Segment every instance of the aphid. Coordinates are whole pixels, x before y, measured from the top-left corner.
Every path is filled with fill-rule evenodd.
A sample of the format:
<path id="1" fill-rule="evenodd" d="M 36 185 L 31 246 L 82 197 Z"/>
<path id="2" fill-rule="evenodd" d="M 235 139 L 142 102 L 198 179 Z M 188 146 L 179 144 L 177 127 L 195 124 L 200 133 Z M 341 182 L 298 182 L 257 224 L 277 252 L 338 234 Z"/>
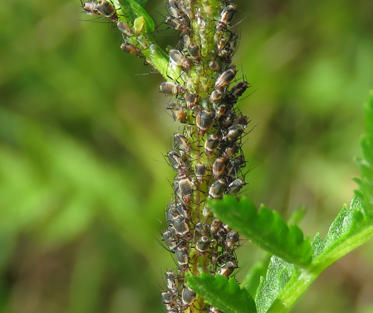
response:
<path id="1" fill-rule="evenodd" d="M 187 49 L 191 57 L 196 60 L 199 60 L 201 56 L 200 54 L 200 50 L 199 46 L 194 43 L 190 39 L 187 45 Z"/>
<path id="2" fill-rule="evenodd" d="M 177 31 L 181 31 L 181 32 L 186 34 L 189 33 L 190 29 L 188 25 L 187 25 L 185 21 L 177 19 L 177 18 L 170 16 L 168 17 L 167 17 L 165 21 L 167 25 L 171 26 L 172 27 Z"/>
<path id="3" fill-rule="evenodd" d="M 219 274 L 227 277 L 231 275 L 234 270 L 238 267 L 236 262 L 232 260 L 223 264 L 219 270 L 218 273 Z"/>
<path id="4" fill-rule="evenodd" d="M 242 189 L 242 187 L 246 185 L 245 181 L 239 178 L 237 178 L 228 185 L 228 192 L 234 194 L 238 192 Z"/>
<path id="5" fill-rule="evenodd" d="M 196 125 L 201 133 L 205 133 L 212 125 L 214 121 L 214 116 L 215 116 L 214 112 L 205 110 L 199 112 L 196 117 Z"/>
<path id="6" fill-rule="evenodd" d="M 211 210 L 210 210 L 206 205 L 203 209 L 202 213 L 203 217 L 207 218 L 211 216 L 212 214 Z"/>
<path id="7" fill-rule="evenodd" d="M 206 173 L 206 167 L 205 165 L 201 163 L 197 163 L 195 166 L 195 173 L 197 180 L 201 182 L 203 179 Z"/>
<path id="8" fill-rule="evenodd" d="M 224 152 L 222 156 L 227 159 L 231 158 L 237 151 L 237 146 L 235 145 L 234 145 L 227 147 L 224 151 Z"/>
<path id="9" fill-rule="evenodd" d="M 221 90 L 217 89 L 215 89 L 210 95 L 209 99 L 211 103 L 213 103 L 217 102 L 222 99 L 223 95 L 223 92 Z"/>
<path id="10" fill-rule="evenodd" d="M 215 218 L 211 223 L 210 228 L 210 230 L 212 234 L 216 234 L 221 227 L 222 226 L 222 222 L 218 219 Z"/>
<path id="11" fill-rule="evenodd" d="M 226 236 L 226 240 L 225 245 L 228 249 L 232 249 L 234 246 L 238 244 L 239 240 L 239 236 L 237 232 L 232 230 L 228 232 Z"/>
<path id="12" fill-rule="evenodd" d="M 219 119 L 224 116 L 224 115 L 227 110 L 227 106 L 223 104 L 221 105 L 220 105 L 216 108 L 215 112 L 215 116 L 218 120 Z"/>
<path id="13" fill-rule="evenodd" d="M 226 113 L 222 122 L 222 127 L 223 125 L 226 129 L 227 128 L 232 125 L 236 116 L 234 112 L 232 111 L 228 111 L 227 114 Z"/>
<path id="14" fill-rule="evenodd" d="M 96 5 L 97 7 L 97 2 L 95 1 L 88 1 L 84 3 L 81 2 L 83 10 L 84 10 L 86 14 L 100 14 L 97 10 Z"/>
<path id="15" fill-rule="evenodd" d="M 186 219 L 182 216 L 180 215 L 175 217 L 174 217 L 171 222 L 174 228 L 175 228 L 176 234 L 180 236 L 184 236 L 189 233 L 189 227 L 185 220 Z"/>
<path id="16" fill-rule="evenodd" d="M 185 92 L 185 88 L 173 82 L 172 82 L 167 81 L 160 84 L 160 92 L 167 94 L 174 95 L 182 94 Z"/>
<path id="17" fill-rule="evenodd" d="M 177 239 L 175 231 L 173 227 L 169 227 L 166 231 L 164 231 L 162 235 L 165 242 L 170 250 L 173 251 L 176 249 L 177 245 Z"/>
<path id="18" fill-rule="evenodd" d="M 113 19 L 117 19 L 115 7 L 109 2 L 107 1 L 99 1 L 96 7 L 97 11 L 99 12 L 106 17 Z"/>
<path id="19" fill-rule="evenodd" d="M 188 250 L 186 246 L 178 246 L 176 249 L 175 254 L 178 264 L 183 267 L 187 265 L 188 265 L 189 261 L 189 257 Z"/>
<path id="20" fill-rule="evenodd" d="M 244 131 L 245 130 L 245 126 L 241 124 L 237 124 L 229 127 L 228 130 L 227 134 L 224 136 L 222 138 L 223 141 L 229 141 L 231 142 L 237 139 Z"/>
<path id="21" fill-rule="evenodd" d="M 186 16 L 184 12 L 180 7 L 177 0 L 169 0 L 168 3 L 168 9 L 172 17 L 176 18 L 177 19 L 184 19 Z"/>
<path id="22" fill-rule="evenodd" d="M 219 64 L 216 60 L 213 60 L 209 62 L 209 68 L 214 71 L 219 72 L 220 72 L 221 68 Z"/>
<path id="23" fill-rule="evenodd" d="M 191 149 L 190 143 L 188 141 L 185 136 L 179 133 L 175 133 L 177 134 L 174 134 L 174 144 L 180 151 L 185 152 L 189 152 Z"/>
<path id="24" fill-rule="evenodd" d="M 230 91 L 230 96 L 235 99 L 238 99 L 246 90 L 249 86 L 249 84 L 245 81 L 241 82 L 240 82 L 234 86 L 232 88 Z"/>
<path id="25" fill-rule="evenodd" d="M 185 100 L 187 108 L 190 109 L 194 107 L 199 101 L 199 96 L 197 94 L 193 94 L 188 92 L 185 95 Z"/>
<path id="26" fill-rule="evenodd" d="M 179 215 L 178 211 L 175 204 L 170 204 L 167 209 L 166 212 L 166 219 L 170 224 L 173 219 L 174 218 Z"/>
<path id="27" fill-rule="evenodd" d="M 197 241 L 196 245 L 196 249 L 199 253 L 203 254 L 204 253 L 208 250 L 210 241 L 209 242 L 209 238 L 207 236 L 203 236 Z"/>
<path id="28" fill-rule="evenodd" d="M 163 304 L 171 304 L 174 300 L 174 294 L 169 290 L 162 292 L 161 295 Z"/>
<path id="29" fill-rule="evenodd" d="M 230 161 L 227 172 L 227 175 L 230 176 L 235 177 L 239 171 L 245 164 L 245 160 L 243 155 L 241 155 L 231 160 Z"/>
<path id="30" fill-rule="evenodd" d="M 220 89 L 224 88 L 229 85 L 234 78 L 237 72 L 235 67 L 233 66 L 220 74 L 217 79 L 215 83 L 215 89 Z"/>
<path id="31" fill-rule="evenodd" d="M 117 20 L 117 16 L 115 8 L 110 2 L 106 1 L 88 1 L 83 4 L 83 9 L 85 13 L 92 14 L 101 15 L 111 19 L 115 22 Z"/>
<path id="32" fill-rule="evenodd" d="M 219 139 L 217 135 L 213 134 L 210 134 L 207 138 L 204 145 L 206 155 L 207 154 L 211 154 L 217 146 L 218 144 Z"/>
<path id="33" fill-rule="evenodd" d="M 185 123 L 186 121 L 186 117 L 187 117 L 186 113 L 182 107 L 177 103 L 170 103 L 167 107 L 166 109 L 171 111 L 173 119 L 176 121 L 180 121 L 181 123 Z"/>
<path id="34" fill-rule="evenodd" d="M 225 190 L 226 186 L 226 184 L 224 180 L 222 179 L 218 179 L 210 186 L 209 191 L 209 197 L 213 199 L 217 199 L 221 198 Z"/>
<path id="35" fill-rule="evenodd" d="M 199 222 L 195 224 L 194 229 L 195 234 L 205 235 L 209 234 L 209 228 L 208 224 L 203 223 Z"/>
<path id="36" fill-rule="evenodd" d="M 131 36 L 133 35 L 133 31 L 132 30 L 128 24 L 123 22 L 124 21 L 119 21 L 117 24 L 118 29 L 125 35 L 130 37 Z"/>
<path id="37" fill-rule="evenodd" d="M 179 50 L 175 49 L 171 49 L 169 52 L 170 58 L 175 64 L 181 67 L 185 70 L 187 70 L 189 69 L 191 65 L 190 62 Z"/>
<path id="38" fill-rule="evenodd" d="M 137 56 L 141 55 L 141 50 L 133 45 L 125 42 L 121 44 L 120 49 L 132 55 L 137 55 Z"/>
<path id="39" fill-rule="evenodd" d="M 216 159 L 215 160 L 212 167 L 213 176 L 215 179 L 219 177 L 223 174 L 226 167 L 227 161 L 227 159 L 223 157 L 220 157 Z"/>
<path id="40" fill-rule="evenodd" d="M 190 217 L 190 209 L 184 205 L 180 203 L 179 202 L 176 206 L 176 209 L 179 214 L 184 217 L 186 221 L 189 221 Z"/>
<path id="41" fill-rule="evenodd" d="M 209 311 L 209 313 L 223 313 L 221 311 L 214 307 L 210 306 Z"/>
<path id="42" fill-rule="evenodd" d="M 180 177 L 179 177 L 177 181 L 177 188 L 176 193 L 181 200 L 186 203 L 189 203 L 194 190 L 194 185 L 192 181 L 187 177 L 184 175 Z"/>
<path id="43" fill-rule="evenodd" d="M 190 306 L 193 302 L 196 296 L 196 294 L 193 290 L 186 286 L 186 287 L 183 288 L 182 293 L 182 303 L 186 306 Z"/>
<path id="44" fill-rule="evenodd" d="M 220 17 L 220 19 L 217 25 L 217 30 L 221 31 L 228 27 L 236 12 L 237 8 L 237 6 L 233 4 L 229 4 L 227 7 L 222 10 Z"/>
<path id="45" fill-rule="evenodd" d="M 173 168 L 177 171 L 183 169 L 185 169 L 185 164 L 182 159 L 180 155 L 174 151 L 169 151 L 167 155 L 170 162 Z"/>

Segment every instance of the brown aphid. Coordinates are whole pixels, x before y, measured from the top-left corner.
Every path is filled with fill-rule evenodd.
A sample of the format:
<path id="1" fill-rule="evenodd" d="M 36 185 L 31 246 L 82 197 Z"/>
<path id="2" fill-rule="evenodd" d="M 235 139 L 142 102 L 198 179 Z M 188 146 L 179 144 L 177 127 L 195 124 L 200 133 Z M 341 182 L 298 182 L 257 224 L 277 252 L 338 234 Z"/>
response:
<path id="1" fill-rule="evenodd" d="M 184 97 L 185 99 L 186 105 L 188 109 L 190 109 L 194 107 L 194 106 L 198 104 L 199 100 L 199 96 L 197 94 L 193 94 L 188 92 L 186 92 Z"/>
<path id="2" fill-rule="evenodd" d="M 89 1 L 82 3 L 81 1 L 82 7 L 85 13 L 90 15 L 94 14 L 98 15 L 100 14 L 97 9 L 97 2 L 95 1 Z"/>
<path id="3" fill-rule="evenodd" d="M 189 232 L 189 227 L 184 217 L 180 215 L 175 217 L 174 217 L 171 222 L 175 230 L 176 234 L 182 237 L 183 236 L 187 235 Z"/>
<path id="4" fill-rule="evenodd" d="M 227 134 L 224 136 L 222 138 L 223 141 L 230 141 L 230 142 L 234 141 L 244 132 L 245 128 L 245 126 L 241 124 L 237 124 L 229 127 L 228 130 Z"/>
<path id="5" fill-rule="evenodd" d="M 140 56 L 141 54 L 141 50 L 133 45 L 125 42 L 121 44 L 120 49 L 132 55 Z"/>
<path id="6" fill-rule="evenodd" d="M 185 164 L 182 159 L 180 155 L 174 151 L 169 151 L 167 155 L 170 162 L 173 168 L 177 171 L 185 168 Z"/>
<path id="7" fill-rule="evenodd" d="M 166 210 L 166 218 L 169 223 L 171 223 L 173 219 L 179 215 L 177 208 L 176 210 L 176 205 L 174 204 L 170 204 Z"/>
<path id="8" fill-rule="evenodd" d="M 160 92 L 167 94 L 173 95 L 177 95 L 182 94 L 185 92 L 185 88 L 184 87 L 173 82 L 172 82 L 167 81 L 160 84 Z"/>
<path id="9" fill-rule="evenodd" d="M 207 138 L 204 144 L 205 152 L 208 155 L 212 154 L 212 153 L 217 146 L 219 142 L 219 138 L 218 136 L 214 134 L 210 134 Z"/>
<path id="10" fill-rule="evenodd" d="M 222 226 L 222 222 L 218 219 L 215 218 L 211 223 L 210 228 L 210 230 L 212 234 L 216 234 L 221 227 Z"/>
<path id="11" fill-rule="evenodd" d="M 206 110 L 202 110 L 204 111 L 199 112 L 196 117 L 196 125 L 201 133 L 203 134 L 211 127 L 214 122 L 214 118 L 215 116 L 214 112 Z"/>
<path id="12" fill-rule="evenodd" d="M 177 31 L 181 31 L 181 32 L 186 34 L 189 33 L 190 29 L 188 25 L 183 21 L 171 16 L 169 17 L 167 17 L 165 21 L 167 25 L 171 26 L 173 28 Z"/>
<path id="13" fill-rule="evenodd" d="M 219 270 L 218 273 L 219 274 L 227 277 L 231 275 L 236 268 L 238 267 L 237 262 L 236 262 L 232 260 L 223 264 Z"/>
<path id="14" fill-rule="evenodd" d="M 174 272 L 172 271 L 167 271 L 165 275 L 166 277 L 166 284 L 168 289 L 172 292 L 177 292 L 178 284 L 177 278 Z"/>
<path id="15" fill-rule="evenodd" d="M 166 231 L 164 231 L 162 235 L 163 239 L 170 250 L 173 251 L 176 249 L 177 245 L 177 239 L 175 231 L 173 227 L 169 227 Z"/>
<path id="16" fill-rule="evenodd" d="M 171 304 L 175 299 L 175 295 L 169 290 L 162 292 L 161 295 L 163 304 Z"/>
<path id="17" fill-rule="evenodd" d="M 215 307 L 210 306 L 209 311 L 209 313 L 223 313 Z"/>
<path id="18" fill-rule="evenodd" d="M 120 32 L 129 37 L 133 35 L 134 34 L 132 30 L 128 24 L 123 22 L 124 21 L 120 21 L 117 23 L 117 27 L 120 31 Z"/>
<path id="19" fill-rule="evenodd" d="M 199 222 L 195 224 L 194 229 L 195 234 L 203 235 L 205 236 L 209 234 L 210 228 L 209 230 L 209 225 L 204 223 Z"/>
<path id="20" fill-rule="evenodd" d="M 176 121 L 180 121 L 180 122 L 185 124 L 187 115 L 183 108 L 178 104 L 176 103 L 170 103 L 167 107 L 166 109 L 171 111 L 173 119 Z"/>
<path id="21" fill-rule="evenodd" d="M 228 192 L 232 194 L 235 194 L 239 192 L 246 184 L 242 179 L 238 178 L 234 180 L 228 185 Z"/>
<path id="22" fill-rule="evenodd" d="M 184 217 L 186 221 L 189 221 L 190 217 L 190 209 L 181 203 L 177 203 L 176 205 L 176 209 L 178 213 L 179 214 Z"/>
<path id="23" fill-rule="evenodd" d="M 189 255 L 188 250 L 186 246 L 178 246 L 175 251 L 175 255 L 178 263 L 181 267 L 184 267 L 188 265 L 189 261 Z"/>
<path id="24" fill-rule="evenodd" d="M 186 18 L 186 14 L 185 13 L 180 6 L 181 4 L 177 3 L 181 1 L 175 0 L 168 0 L 168 9 L 170 13 L 171 16 L 177 19 L 181 20 Z"/>
<path id="25" fill-rule="evenodd" d="M 206 174 L 206 170 L 207 170 L 205 165 L 201 163 L 197 163 L 195 166 L 195 173 L 197 180 L 201 182 L 205 176 Z"/>
<path id="26" fill-rule="evenodd" d="M 183 135 L 179 133 L 175 133 L 177 134 L 174 134 L 174 145 L 181 151 L 186 153 L 191 151 L 191 146 L 186 137 Z"/>
<path id="27" fill-rule="evenodd" d="M 195 43 L 190 40 L 189 39 L 189 43 L 187 45 L 187 49 L 191 57 L 196 60 L 199 60 L 201 56 L 200 54 L 200 50 L 199 46 L 195 44 Z"/>
<path id="28" fill-rule="evenodd" d="M 209 68 L 214 71 L 219 72 L 220 72 L 221 68 L 219 64 L 216 60 L 211 60 L 209 63 Z"/>
<path id="29" fill-rule="evenodd" d="M 216 28 L 217 28 L 218 31 L 221 31 L 228 27 L 236 12 L 237 8 L 237 6 L 233 4 L 229 4 L 227 7 L 222 10 L 219 21 Z"/>
<path id="30" fill-rule="evenodd" d="M 212 213 L 210 209 L 209 209 L 206 205 L 203 209 L 202 213 L 203 217 L 208 218 L 212 215 Z"/>
<path id="31" fill-rule="evenodd" d="M 223 92 L 220 90 L 219 89 L 215 89 L 210 95 L 209 99 L 211 103 L 215 103 L 221 100 L 223 96 Z"/>
<path id="32" fill-rule="evenodd" d="M 82 6 L 85 13 L 90 14 L 101 15 L 105 17 L 109 18 L 115 21 L 117 20 L 117 16 L 115 8 L 110 2 L 106 1 L 87 1 L 89 2 L 85 2 Z"/>
<path id="33" fill-rule="evenodd" d="M 175 64 L 179 66 L 185 70 L 187 70 L 189 69 L 191 65 L 190 62 L 179 50 L 175 49 L 171 49 L 169 52 L 170 58 Z"/>
<path id="34" fill-rule="evenodd" d="M 249 86 L 248 82 L 244 81 L 238 83 L 234 86 L 232 88 L 230 91 L 230 92 L 229 96 L 233 98 L 234 99 L 238 99 L 246 90 Z"/>
<path id="35" fill-rule="evenodd" d="M 196 250 L 200 253 L 202 254 L 206 252 L 209 248 L 209 246 L 210 242 L 208 237 L 207 236 L 203 236 L 197 241 L 196 246 Z"/>
<path id="36" fill-rule="evenodd" d="M 181 176 L 177 181 L 177 190 L 175 190 L 177 195 L 183 202 L 188 203 L 190 202 L 194 189 L 194 185 L 192 181 L 187 177 L 185 176 Z"/>
<path id="37" fill-rule="evenodd" d="M 245 166 L 245 160 L 243 155 L 241 155 L 237 157 L 231 160 L 230 160 L 227 172 L 227 175 L 230 176 L 235 177 L 242 167 Z"/>
<path id="38" fill-rule="evenodd" d="M 223 117 L 227 110 L 227 106 L 223 104 L 221 105 L 220 105 L 216 108 L 215 113 L 216 118 L 219 119 Z"/>
<path id="39" fill-rule="evenodd" d="M 226 188 L 226 182 L 222 179 L 218 179 L 210 186 L 209 191 L 209 197 L 213 199 L 220 199 L 222 196 Z"/>
<path id="40" fill-rule="evenodd" d="M 228 232 L 226 236 L 226 240 L 225 245 L 227 249 L 231 249 L 235 247 L 238 244 L 239 240 L 239 236 L 237 232 L 232 230 Z"/>
<path id="41" fill-rule="evenodd" d="M 220 178 L 219 177 L 223 174 L 227 164 L 227 159 L 223 157 L 216 158 L 213 164 L 212 169 L 214 179 Z"/>
<path id="42" fill-rule="evenodd" d="M 182 293 L 182 301 L 183 305 L 188 306 L 190 306 L 193 302 L 196 296 L 196 293 L 190 288 L 186 286 L 186 287 L 183 288 Z"/>
<path id="43" fill-rule="evenodd" d="M 234 78 L 237 72 L 235 67 L 233 66 L 220 74 L 217 79 L 215 83 L 215 89 L 221 89 L 227 87 L 231 82 Z"/>

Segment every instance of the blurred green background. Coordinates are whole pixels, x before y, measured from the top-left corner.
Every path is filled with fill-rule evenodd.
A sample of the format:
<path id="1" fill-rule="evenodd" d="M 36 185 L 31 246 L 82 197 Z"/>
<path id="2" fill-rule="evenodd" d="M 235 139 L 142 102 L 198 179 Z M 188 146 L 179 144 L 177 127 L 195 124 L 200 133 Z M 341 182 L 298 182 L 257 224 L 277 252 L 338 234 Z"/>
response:
<path id="1" fill-rule="evenodd" d="M 161 78 L 139 60 L 120 51 L 121 38 L 113 26 L 103 20 L 84 16 L 78 0 L 13 0 L 1 2 L 0 10 L 0 313 L 122 313 L 163 312 L 159 292 L 164 287 L 163 272 L 176 264 L 159 242 L 164 223 L 164 208 L 170 199 L 172 174 L 164 159 L 164 154 L 171 146 L 175 125 L 165 110 L 167 99 L 157 92 Z M 243 193 L 258 203 L 262 202 L 288 216 L 297 207 L 303 205 L 309 210 L 302 224 L 308 236 L 318 231 L 324 236 L 329 224 L 343 203 L 348 202 L 356 185 L 351 179 L 359 173 L 352 159 L 359 154 L 359 137 L 363 130 L 363 103 L 373 83 L 373 0 L 241 0 L 237 29 L 240 35 L 240 44 L 235 60 L 242 73 L 253 86 L 238 106 L 252 119 L 253 130 L 245 139 L 245 151 L 248 161 L 247 185 Z M 373 312 L 373 242 L 347 256 L 325 272 L 295 307 L 293 312 L 310 313 Z M 156 34 L 163 46 L 177 43 L 176 35 L 161 23 L 166 13 L 164 0 L 152 0 L 147 7 L 159 24 Z M 264 254 L 243 239 L 239 254 L 241 262 L 237 277 L 242 278 L 249 266 Z"/>

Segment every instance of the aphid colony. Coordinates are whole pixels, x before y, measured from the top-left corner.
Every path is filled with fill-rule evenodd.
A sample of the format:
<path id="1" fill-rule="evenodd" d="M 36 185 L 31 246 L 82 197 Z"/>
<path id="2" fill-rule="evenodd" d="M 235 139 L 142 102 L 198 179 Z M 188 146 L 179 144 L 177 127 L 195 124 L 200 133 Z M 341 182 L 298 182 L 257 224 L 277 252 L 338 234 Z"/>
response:
<path id="1" fill-rule="evenodd" d="M 176 172 L 173 185 L 174 195 L 172 202 L 166 209 L 167 228 L 163 233 L 163 240 L 168 248 L 173 253 L 178 266 L 176 271 L 167 271 L 166 276 L 167 290 L 162 293 L 162 299 L 168 313 L 183 312 L 190 307 L 194 307 L 197 312 L 220 312 L 219 310 L 197 301 L 196 294 L 185 285 L 185 273 L 198 274 L 202 272 L 230 276 L 238 266 L 234 251 L 239 243 L 238 233 L 232 230 L 215 217 L 208 208 L 207 199 L 220 199 L 225 194 L 237 194 L 245 184 L 242 169 L 246 164 L 241 148 L 241 139 L 249 122 L 235 107 L 236 102 L 249 86 L 246 81 L 234 82 L 238 71 L 231 63 L 236 44 L 237 36 L 230 31 L 230 24 L 237 7 L 231 3 L 221 8 L 220 17 L 215 23 L 214 41 L 216 46 L 213 56 L 207 64 L 209 70 L 217 74 L 211 89 L 205 98 L 188 86 L 169 81 L 160 84 L 160 91 L 173 97 L 167 107 L 174 120 L 183 124 L 180 132 L 174 134 L 173 149 L 167 153 L 168 162 Z M 176 49 L 169 50 L 170 64 L 180 67 L 184 77 L 188 77 L 188 72 L 201 67 L 201 43 L 194 40 L 192 23 L 200 18 L 198 8 L 190 5 L 191 1 L 169 0 L 168 5 L 170 16 L 166 18 L 166 23 L 181 33 L 181 41 Z"/>
<path id="2" fill-rule="evenodd" d="M 202 272 L 230 276 L 238 266 L 234 251 L 239 243 L 239 234 L 214 217 L 207 204 L 207 199 L 220 199 L 225 194 L 237 194 L 245 184 L 242 168 L 246 165 L 241 148 L 241 141 L 249 120 L 238 111 L 235 105 L 240 97 L 249 86 L 246 81 L 236 82 L 237 69 L 230 63 L 237 44 L 237 35 L 231 31 L 231 22 L 236 12 L 237 6 L 225 0 L 214 16 L 209 16 L 211 12 L 202 12 L 201 5 L 191 0 L 168 0 L 169 15 L 164 22 L 180 33 L 181 37 L 178 48 L 169 50 L 169 65 L 180 69 L 182 80 L 188 82 L 182 85 L 172 81 L 163 82 L 160 86 L 160 91 L 173 97 L 167 107 L 174 119 L 183 125 L 181 130 L 173 136 L 173 149 L 167 153 L 167 160 L 176 173 L 173 184 L 174 196 L 171 204 L 166 207 L 167 228 L 163 232 L 163 240 L 169 251 L 174 254 L 178 270 L 166 272 L 166 290 L 162 292 L 162 300 L 168 313 L 180 313 L 190 308 L 192 312 L 201 312 L 220 313 L 218 309 L 198 300 L 197 296 L 186 284 L 185 274 L 189 272 L 196 275 Z M 96 1 L 92 0 L 81 5 L 86 13 L 105 17 L 116 23 L 124 39 L 120 49 L 140 57 L 142 49 L 148 48 L 141 44 L 140 37 L 129 25 L 119 19 L 111 2 L 102 0 Z M 203 47 L 206 35 L 203 31 L 207 23 L 206 19 L 215 24 L 212 36 L 215 50 L 204 54 Z M 207 89 L 203 82 L 204 76 L 215 77 Z M 190 83 L 188 73 L 193 72 L 198 82 Z M 130 42 L 135 35 L 140 45 L 135 46 Z"/>

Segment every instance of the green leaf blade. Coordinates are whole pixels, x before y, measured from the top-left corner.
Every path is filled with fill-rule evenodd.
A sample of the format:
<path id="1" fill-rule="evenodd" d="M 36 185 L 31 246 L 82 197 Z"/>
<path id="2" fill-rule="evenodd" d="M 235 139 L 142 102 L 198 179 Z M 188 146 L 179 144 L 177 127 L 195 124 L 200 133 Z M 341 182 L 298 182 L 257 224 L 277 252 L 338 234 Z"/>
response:
<path id="1" fill-rule="evenodd" d="M 227 278 L 224 276 L 218 275 L 214 276 L 204 273 L 198 276 L 187 275 L 188 284 L 195 292 L 203 297 L 207 303 L 226 313 L 255 313 L 256 309 L 254 301 L 250 295 L 245 289 L 241 289 L 237 282 L 234 278 Z"/>
<path id="2" fill-rule="evenodd" d="M 308 238 L 304 239 L 302 232 L 297 225 L 293 225 L 289 228 L 286 222 L 282 219 L 278 213 L 271 210 L 262 205 L 257 213 L 256 207 L 251 202 L 244 198 L 239 201 L 235 198 L 231 196 L 226 196 L 221 200 L 215 200 L 210 202 L 210 207 L 217 217 L 227 224 L 233 229 L 244 235 L 269 252 L 282 258 L 287 261 L 303 266 L 310 264 L 312 256 L 312 249 Z"/>

